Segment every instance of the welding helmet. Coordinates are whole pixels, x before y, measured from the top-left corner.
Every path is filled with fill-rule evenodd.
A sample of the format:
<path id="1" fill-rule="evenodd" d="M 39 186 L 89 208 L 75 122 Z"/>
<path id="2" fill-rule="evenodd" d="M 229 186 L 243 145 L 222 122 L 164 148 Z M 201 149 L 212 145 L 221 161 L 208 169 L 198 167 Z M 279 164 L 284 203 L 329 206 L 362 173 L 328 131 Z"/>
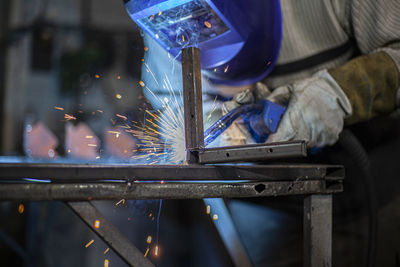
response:
<path id="1" fill-rule="evenodd" d="M 199 47 L 201 54 L 201 66 L 204 74 L 214 82 L 229 85 L 246 85 L 255 83 L 269 74 L 278 58 L 282 36 L 282 20 L 279 0 L 125 0 L 125 5 L 129 14 L 139 27 L 146 32 L 174 57 L 180 60 L 180 52 L 182 48 L 190 46 Z"/>

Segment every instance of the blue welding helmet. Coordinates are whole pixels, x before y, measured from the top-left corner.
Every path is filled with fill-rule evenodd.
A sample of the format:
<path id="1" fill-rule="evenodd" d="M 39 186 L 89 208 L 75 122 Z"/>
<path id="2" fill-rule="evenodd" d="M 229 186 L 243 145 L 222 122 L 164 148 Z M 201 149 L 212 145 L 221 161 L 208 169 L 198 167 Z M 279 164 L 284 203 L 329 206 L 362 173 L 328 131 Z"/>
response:
<path id="1" fill-rule="evenodd" d="M 201 52 L 201 62 L 203 73 L 214 82 L 231 85 L 247 85 L 258 81 L 270 73 L 278 57 L 282 36 L 282 20 L 279 0 L 125 0 L 125 5 L 129 14 L 136 24 L 153 38 L 174 57 L 180 60 L 180 50 L 185 47 L 190 46 L 198 47 Z"/>

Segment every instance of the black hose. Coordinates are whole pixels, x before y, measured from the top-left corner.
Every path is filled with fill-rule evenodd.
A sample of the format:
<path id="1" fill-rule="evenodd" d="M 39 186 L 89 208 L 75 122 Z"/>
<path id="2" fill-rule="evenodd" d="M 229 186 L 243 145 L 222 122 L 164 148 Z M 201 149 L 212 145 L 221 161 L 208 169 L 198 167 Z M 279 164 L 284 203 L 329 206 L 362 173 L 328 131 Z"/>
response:
<path id="1" fill-rule="evenodd" d="M 367 267 L 374 267 L 376 263 L 376 249 L 378 230 L 378 207 L 376 193 L 374 187 L 374 181 L 373 176 L 371 170 L 371 165 L 368 154 L 362 145 L 354 134 L 350 130 L 346 129 L 340 135 L 339 143 L 350 156 L 353 160 L 356 165 L 362 170 L 362 175 L 366 192 L 369 214 L 369 227 L 367 259 Z"/>

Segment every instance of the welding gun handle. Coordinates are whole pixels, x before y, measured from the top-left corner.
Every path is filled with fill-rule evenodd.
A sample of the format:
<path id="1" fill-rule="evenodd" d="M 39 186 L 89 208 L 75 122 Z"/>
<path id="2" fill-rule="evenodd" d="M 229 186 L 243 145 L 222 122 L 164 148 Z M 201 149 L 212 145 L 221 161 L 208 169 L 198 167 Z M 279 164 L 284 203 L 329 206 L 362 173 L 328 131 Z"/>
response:
<path id="1" fill-rule="evenodd" d="M 261 117 L 262 123 L 262 130 L 255 132 L 259 135 L 257 139 L 262 135 L 266 136 L 277 131 L 280 121 L 286 110 L 286 107 L 276 104 L 268 100 L 263 100 L 259 102 L 252 104 L 242 105 L 234 109 L 230 112 L 222 117 L 205 131 L 204 136 L 204 145 L 205 147 L 213 141 L 227 129 L 235 120 L 241 116 L 245 116 L 247 120 L 249 120 L 251 125 L 256 125 L 252 121 L 257 120 Z M 257 123 L 260 124 L 258 120 Z"/>
<path id="2" fill-rule="evenodd" d="M 206 130 L 204 134 L 204 146 L 209 145 L 213 141 L 221 134 L 238 118 L 243 115 L 262 114 L 264 107 L 261 103 L 257 103 L 253 104 L 242 105 L 234 109 L 222 117 Z"/>

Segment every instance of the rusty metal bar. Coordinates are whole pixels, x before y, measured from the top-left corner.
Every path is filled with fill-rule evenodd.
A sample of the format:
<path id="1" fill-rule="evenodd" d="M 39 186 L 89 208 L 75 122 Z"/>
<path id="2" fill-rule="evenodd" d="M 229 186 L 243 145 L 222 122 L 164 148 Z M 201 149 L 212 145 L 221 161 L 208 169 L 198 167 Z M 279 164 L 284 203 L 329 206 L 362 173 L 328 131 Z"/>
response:
<path id="1" fill-rule="evenodd" d="M 6 200 L 29 201 L 47 201 L 62 200 L 66 201 L 101 200 L 142 199 L 190 199 L 213 198 L 218 197 L 231 198 L 261 197 L 306 194 L 320 194 L 337 192 L 341 192 L 343 188 L 342 183 L 338 181 L 336 187 L 327 187 L 325 180 L 313 180 L 311 181 L 295 181 L 273 182 L 213 183 L 129 183 L 93 183 L 77 184 L 73 183 L 61 184 L 52 184 L 34 183 L 0 184 L 0 201 Z"/>
<path id="2" fill-rule="evenodd" d="M 304 141 L 296 141 L 294 142 L 288 142 L 263 144 L 236 146 L 217 148 L 207 148 L 200 152 L 199 157 L 199 163 L 204 164 L 239 162 L 244 162 L 265 161 L 269 160 L 297 158 L 305 157 L 307 154 L 307 149 Z"/>
<path id="3" fill-rule="evenodd" d="M 304 225 L 303 223 L 304 231 L 303 230 L 304 237 L 304 267 L 318 267 L 322 266 L 327 267 L 332 267 L 332 194 L 322 195 L 314 194 L 316 195 L 307 196 L 304 200 Z"/>
<path id="4" fill-rule="evenodd" d="M 194 181 L 199 180 L 249 180 L 272 181 L 289 181 L 301 178 L 309 180 L 315 180 L 329 178 L 333 180 L 336 176 L 339 180 L 344 178 L 344 170 L 343 166 L 334 165 L 304 164 L 278 164 L 242 166 L 238 165 L 201 165 L 197 164 L 185 165 L 131 165 L 127 164 L 123 165 L 113 164 L 71 164 L 49 163 L 0 163 L 0 181 L 13 180 L 23 180 L 24 178 L 45 179 L 49 179 L 53 182 L 93 182 L 107 180 L 138 180 L 169 181 L 173 180 L 177 181 L 186 180 Z"/>
<path id="5" fill-rule="evenodd" d="M 184 111 L 185 133 L 185 138 L 187 157 L 186 159 L 187 163 L 198 163 L 198 151 L 204 147 L 203 113 L 202 108 L 202 97 L 201 76 L 200 49 L 193 47 L 182 48 L 182 67 Z"/>

